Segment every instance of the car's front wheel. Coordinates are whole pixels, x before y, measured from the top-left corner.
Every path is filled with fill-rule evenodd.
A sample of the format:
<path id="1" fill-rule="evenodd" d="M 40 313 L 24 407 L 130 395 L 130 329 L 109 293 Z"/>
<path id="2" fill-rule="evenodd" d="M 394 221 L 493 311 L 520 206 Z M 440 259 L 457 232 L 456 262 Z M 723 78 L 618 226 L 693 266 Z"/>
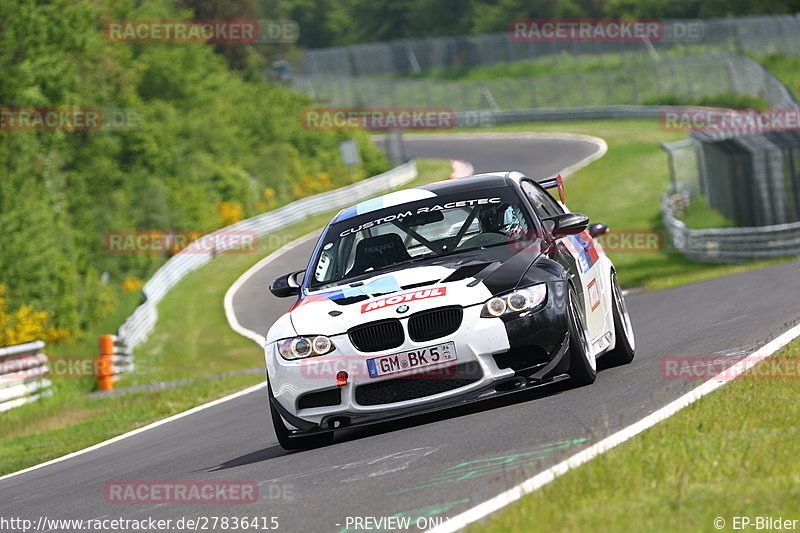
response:
<path id="1" fill-rule="evenodd" d="M 617 281 L 616 275 L 612 271 L 611 276 L 612 310 L 616 342 L 615 347 L 604 356 L 604 360 L 613 366 L 631 363 L 635 353 L 635 340 L 631 321 L 627 310 L 622 292 Z"/>
<path id="2" fill-rule="evenodd" d="M 575 290 L 570 286 L 568 298 L 569 345 L 570 368 L 569 373 L 573 384 L 579 386 L 591 384 L 597 379 L 596 360 L 592 353 L 588 334 L 580 308 Z"/>
<path id="3" fill-rule="evenodd" d="M 269 397 L 270 412 L 276 436 L 281 447 L 287 450 L 295 450 L 319 447 L 329 445 L 332 441 L 334 436 L 333 432 L 324 433 L 316 435 L 301 437 L 290 437 L 290 431 L 286 426 L 283 420 L 273 402 L 275 401 L 270 385 L 267 386 Z"/>

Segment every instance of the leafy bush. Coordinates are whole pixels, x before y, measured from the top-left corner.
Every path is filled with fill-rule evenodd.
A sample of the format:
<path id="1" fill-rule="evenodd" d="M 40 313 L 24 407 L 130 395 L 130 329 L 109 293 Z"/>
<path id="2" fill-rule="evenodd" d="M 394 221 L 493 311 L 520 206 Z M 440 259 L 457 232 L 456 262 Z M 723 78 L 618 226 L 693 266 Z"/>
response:
<path id="1" fill-rule="evenodd" d="M 10 346 L 40 340 L 47 342 L 58 342 L 69 338 L 70 334 L 67 330 L 49 325 L 50 318 L 46 312 L 36 311 L 29 305 L 23 305 L 13 311 L 8 309 L 6 298 L 6 288 L 0 284 L 0 347 Z"/>
<path id="2" fill-rule="evenodd" d="M 138 124 L 128 129 L 89 131 L 0 131 L 0 281 L 8 287 L 12 308 L 25 304 L 53 316 L 54 325 L 78 332 L 108 313 L 123 279 L 148 276 L 166 259 L 162 256 L 143 254 L 109 254 L 104 251 L 104 235 L 110 231 L 148 230 L 205 232 L 292 201 L 309 189 L 306 176 L 328 175 L 328 181 L 311 189 L 336 187 L 353 181 L 350 172 L 340 161 L 338 143 L 354 136 L 361 147 L 363 164 L 355 173 L 358 178 L 388 169 L 388 162 L 364 133 L 307 131 L 301 127 L 300 111 L 310 104 L 307 97 L 279 86 L 271 86 L 229 69 L 224 57 L 204 44 L 123 44 L 107 42 L 103 36 L 103 21 L 118 19 L 166 19 L 191 18 L 191 12 L 164 0 L 41 0 L 29 2 L 0 2 L 0 105 L 7 107 L 81 107 L 122 109 L 138 113 Z"/>

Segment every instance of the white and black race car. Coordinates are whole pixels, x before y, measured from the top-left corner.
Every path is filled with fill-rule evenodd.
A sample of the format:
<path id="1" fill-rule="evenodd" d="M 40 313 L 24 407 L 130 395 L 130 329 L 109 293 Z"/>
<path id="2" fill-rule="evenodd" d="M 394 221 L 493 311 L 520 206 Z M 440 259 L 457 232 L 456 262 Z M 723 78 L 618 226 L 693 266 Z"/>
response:
<path id="1" fill-rule="evenodd" d="M 299 299 L 268 331 L 265 349 L 270 409 L 279 443 L 287 450 L 329 444 L 335 430 L 414 415 L 569 379 L 579 386 L 595 381 L 597 357 L 604 356 L 613 365 L 631 362 L 634 356 L 634 335 L 613 265 L 594 238 L 608 230 L 602 223 L 588 227 L 588 217 L 565 209 L 561 177 L 538 183 L 516 171 L 466 177 L 387 194 L 340 211 L 321 235 L 307 269 L 281 276 L 269 286 L 274 295 Z M 561 203 L 545 190 L 558 187 Z"/>

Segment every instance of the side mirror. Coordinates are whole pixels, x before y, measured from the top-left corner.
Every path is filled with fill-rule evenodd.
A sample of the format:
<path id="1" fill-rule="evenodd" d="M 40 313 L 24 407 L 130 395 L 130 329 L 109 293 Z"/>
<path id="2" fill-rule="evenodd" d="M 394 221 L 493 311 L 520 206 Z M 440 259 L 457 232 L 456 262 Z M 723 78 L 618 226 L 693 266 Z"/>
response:
<path id="1" fill-rule="evenodd" d="M 269 287 L 270 292 L 275 296 L 281 298 L 299 295 L 300 291 L 300 287 L 306 270 L 300 270 L 283 275 L 273 280 Z"/>
<path id="2" fill-rule="evenodd" d="M 571 235 L 580 233 L 586 229 L 589 221 L 588 216 L 578 213 L 566 213 L 544 219 L 545 227 L 548 231 L 552 233 L 555 238 L 559 238 L 566 235 Z"/>
<path id="3" fill-rule="evenodd" d="M 594 223 L 589 226 L 588 229 L 590 236 L 594 238 L 606 234 L 610 231 L 607 225 L 603 223 Z"/>

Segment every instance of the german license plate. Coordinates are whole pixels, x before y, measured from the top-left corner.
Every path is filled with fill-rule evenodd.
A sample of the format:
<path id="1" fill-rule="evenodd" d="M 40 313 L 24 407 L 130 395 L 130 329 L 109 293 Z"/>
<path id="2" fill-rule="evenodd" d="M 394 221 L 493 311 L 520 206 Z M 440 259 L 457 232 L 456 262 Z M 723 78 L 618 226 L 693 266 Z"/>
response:
<path id="1" fill-rule="evenodd" d="M 403 372 L 456 360 L 457 358 L 454 342 L 449 342 L 366 360 L 369 375 L 372 378 L 394 373 Z"/>

